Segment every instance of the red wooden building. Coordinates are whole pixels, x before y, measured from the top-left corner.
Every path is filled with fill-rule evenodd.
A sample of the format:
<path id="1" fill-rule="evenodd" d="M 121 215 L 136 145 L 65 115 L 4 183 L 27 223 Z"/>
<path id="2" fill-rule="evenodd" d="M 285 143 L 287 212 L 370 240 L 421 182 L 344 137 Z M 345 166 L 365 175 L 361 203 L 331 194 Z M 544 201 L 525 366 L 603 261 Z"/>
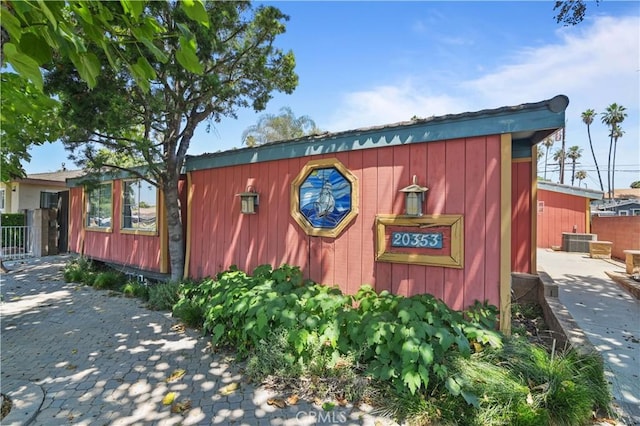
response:
<path id="1" fill-rule="evenodd" d="M 603 200 L 603 192 L 589 189 L 575 187 L 548 182 L 538 181 L 537 188 L 537 247 L 548 248 L 555 246 L 562 247 L 562 233 L 571 233 L 586 234 L 591 233 L 591 200 Z"/>
<path id="2" fill-rule="evenodd" d="M 353 293 L 363 284 L 405 295 L 429 292 L 455 309 L 463 309 L 479 299 L 499 306 L 502 313 L 509 313 L 511 272 L 536 272 L 535 257 L 536 202 L 535 177 L 536 144 L 563 126 L 568 99 L 561 95 L 540 102 L 430 118 L 375 127 L 320 135 L 188 158 L 185 165 L 186 274 L 194 279 L 213 275 L 233 265 L 250 272 L 259 264 L 288 264 L 300 266 L 307 278 Z M 130 193 L 136 184 L 104 176 L 104 195 L 84 191 L 79 180 L 71 181 L 71 210 L 70 249 L 87 256 L 158 272 L 168 271 L 166 233 L 162 210 L 158 209 L 155 231 L 141 230 L 130 210 L 143 210 L 123 194 L 123 187 Z M 407 197 L 415 200 L 424 197 L 422 216 L 406 214 Z M 254 214 L 242 214 L 245 201 L 258 201 Z M 501 328 L 509 330 L 509 315 L 502 315 Z M 100 224 L 108 209 L 114 222 Z M 112 203 L 101 204 L 111 190 Z"/>

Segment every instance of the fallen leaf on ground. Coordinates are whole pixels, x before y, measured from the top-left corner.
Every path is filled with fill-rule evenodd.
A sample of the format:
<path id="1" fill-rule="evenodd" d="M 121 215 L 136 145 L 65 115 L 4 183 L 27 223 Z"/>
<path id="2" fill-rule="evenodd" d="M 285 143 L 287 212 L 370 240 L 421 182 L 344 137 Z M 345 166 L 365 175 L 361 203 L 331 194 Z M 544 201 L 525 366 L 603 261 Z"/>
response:
<path id="1" fill-rule="evenodd" d="M 298 403 L 299 399 L 298 395 L 294 394 L 287 398 L 287 404 L 291 405 L 295 405 Z"/>
<path id="2" fill-rule="evenodd" d="M 188 410 L 192 407 L 191 401 L 189 400 L 186 400 L 172 404 L 171 408 L 171 412 L 177 414 L 182 413 Z"/>
<path id="3" fill-rule="evenodd" d="M 239 388 L 239 384 L 234 382 L 235 383 L 231 383 L 225 386 L 220 389 L 220 393 L 223 395 L 229 395 L 231 394 Z"/>
<path id="4" fill-rule="evenodd" d="M 163 405 L 171 405 L 174 401 L 176 397 L 176 393 L 174 392 L 168 392 L 164 397 L 162 401 Z"/>
<path id="5" fill-rule="evenodd" d="M 171 327 L 171 331 L 174 331 L 179 333 L 183 333 L 187 330 L 184 324 L 180 323 L 177 324 L 176 324 Z"/>
<path id="6" fill-rule="evenodd" d="M 276 406 L 276 407 L 280 408 L 284 408 L 286 407 L 286 403 L 283 399 L 279 398 L 273 398 L 267 400 L 268 405 Z"/>
<path id="7" fill-rule="evenodd" d="M 167 382 L 173 382 L 178 380 L 183 377 L 186 373 L 186 370 L 182 369 L 177 369 L 166 379 L 164 380 Z"/>

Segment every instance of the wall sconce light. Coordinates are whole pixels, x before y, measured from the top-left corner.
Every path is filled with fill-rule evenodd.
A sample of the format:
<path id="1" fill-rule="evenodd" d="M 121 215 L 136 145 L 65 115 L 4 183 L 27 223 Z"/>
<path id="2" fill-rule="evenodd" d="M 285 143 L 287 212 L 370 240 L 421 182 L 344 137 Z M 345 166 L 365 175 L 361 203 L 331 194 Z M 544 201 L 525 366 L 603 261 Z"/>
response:
<path id="1" fill-rule="evenodd" d="M 259 203 L 259 194 L 255 191 L 253 187 L 249 186 L 245 192 L 240 193 L 235 195 L 240 196 L 241 204 L 241 213 L 246 214 L 256 214 L 256 207 Z"/>
<path id="2" fill-rule="evenodd" d="M 425 194 L 428 189 L 427 187 L 423 187 L 417 184 L 417 177 L 415 174 L 413 177 L 413 184 L 409 185 L 399 191 L 405 193 L 405 203 L 406 215 L 411 216 L 422 216 L 423 214 L 422 208 L 424 199 L 425 199 Z"/>

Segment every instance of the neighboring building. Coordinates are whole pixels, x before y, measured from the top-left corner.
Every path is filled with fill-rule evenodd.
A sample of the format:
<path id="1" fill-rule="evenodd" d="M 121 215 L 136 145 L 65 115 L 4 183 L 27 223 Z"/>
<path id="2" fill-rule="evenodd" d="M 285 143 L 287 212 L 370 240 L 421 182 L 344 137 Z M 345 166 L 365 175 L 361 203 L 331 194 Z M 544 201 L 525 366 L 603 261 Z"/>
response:
<path id="1" fill-rule="evenodd" d="M 635 200 L 631 200 L 619 201 L 613 204 L 603 205 L 599 206 L 599 210 L 594 210 L 593 213 L 602 216 L 640 216 L 640 198 Z"/>
<path id="2" fill-rule="evenodd" d="M 548 248 L 562 245 L 562 233 L 590 233 L 591 200 L 602 200 L 604 192 L 594 190 L 575 187 L 543 181 L 537 181 L 537 247 Z"/>
<path id="3" fill-rule="evenodd" d="M 80 170 L 63 170 L 57 172 L 29 174 L 26 178 L 16 179 L 8 183 L 0 183 L 0 212 L 5 213 L 15 213 L 42 208 L 49 208 L 57 206 L 58 192 L 68 191 L 66 184 L 66 179 L 79 177 L 84 173 Z"/>
<path id="4" fill-rule="evenodd" d="M 400 295 L 431 294 L 457 311 L 484 300 L 501 308 L 501 330 L 510 330 L 511 272 L 536 273 L 536 144 L 564 126 L 568 97 L 561 95 L 544 101 L 320 135 L 187 158 L 181 194 L 186 237 L 185 270 L 190 278 L 213 276 L 233 265 L 250 273 L 261 264 L 299 266 L 306 277 L 320 283 L 339 286 L 345 293 L 353 294 L 364 284 Z M 98 176 L 103 184 L 84 189 L 82 179 L 69 179 L 70 195 L 69 250 L 92 258 L 157 273 L 169 273 L 167 227 L 161 194 L 147 193 L 149 199 L 157 198 L 156 209 L 149 202 L 141 203 L 145 186 L 120 174 Z M 425 215 L 407 215 L 408 209 L 423 206 Z"/>
<path id="5" fill-rule="evenodd" d="M 603 200 L 592 204 L 592 214 L 600 216 L 640 216 L 640 188 L 629 188 L 627 189 L 618 189 L 614 190 L 614 195 L 613 200 L 609 199 L 608 194 L 605 193 Z"/>

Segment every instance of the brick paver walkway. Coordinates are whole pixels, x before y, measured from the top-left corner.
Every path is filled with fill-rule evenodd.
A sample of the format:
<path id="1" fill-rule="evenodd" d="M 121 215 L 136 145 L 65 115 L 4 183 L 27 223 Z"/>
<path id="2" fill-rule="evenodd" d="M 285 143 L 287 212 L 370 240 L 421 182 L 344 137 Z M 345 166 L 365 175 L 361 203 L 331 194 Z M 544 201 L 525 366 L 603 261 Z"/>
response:
<path id="1" fill-rule="evenodd" d="M 179 330 L 170 314 L 147 310 L 140 300 L 126 298 L 116 293 L 63 282 L 61 270 L 68 257 L 56 256 L 12 266 L 14 271 L 1 277 L 2 302 L 0 306 L 1 324 L 1 372 L 3 393 L 22 382 L 30 382 L 42 388 L 45 396 L 32 425 L 188 425 L 235 424 L 239 425 L 392 424 L 388 419 L 375 417 L 358 408 L 346 407 L 327 413 L 314 404 L 303 402 L 281 409 L 266 403 L 274 394 L 267 390 L 244 382 L 238 366 L 220 354 L 212 353 L 207 347 L 208 339 L 194 330 Z M 175 392 L 177 402 L 191 401 L 191 408 L 182 413 L 172 413 L 170 406 L 163 405 L 162 400 L 170 392 Z M 239 389 L 227 394 L 220 390 L 232 383 L 240 384 Z M 177 370 L 185 370 L 185 375 L 176 381 L 166 381 Z"/>

